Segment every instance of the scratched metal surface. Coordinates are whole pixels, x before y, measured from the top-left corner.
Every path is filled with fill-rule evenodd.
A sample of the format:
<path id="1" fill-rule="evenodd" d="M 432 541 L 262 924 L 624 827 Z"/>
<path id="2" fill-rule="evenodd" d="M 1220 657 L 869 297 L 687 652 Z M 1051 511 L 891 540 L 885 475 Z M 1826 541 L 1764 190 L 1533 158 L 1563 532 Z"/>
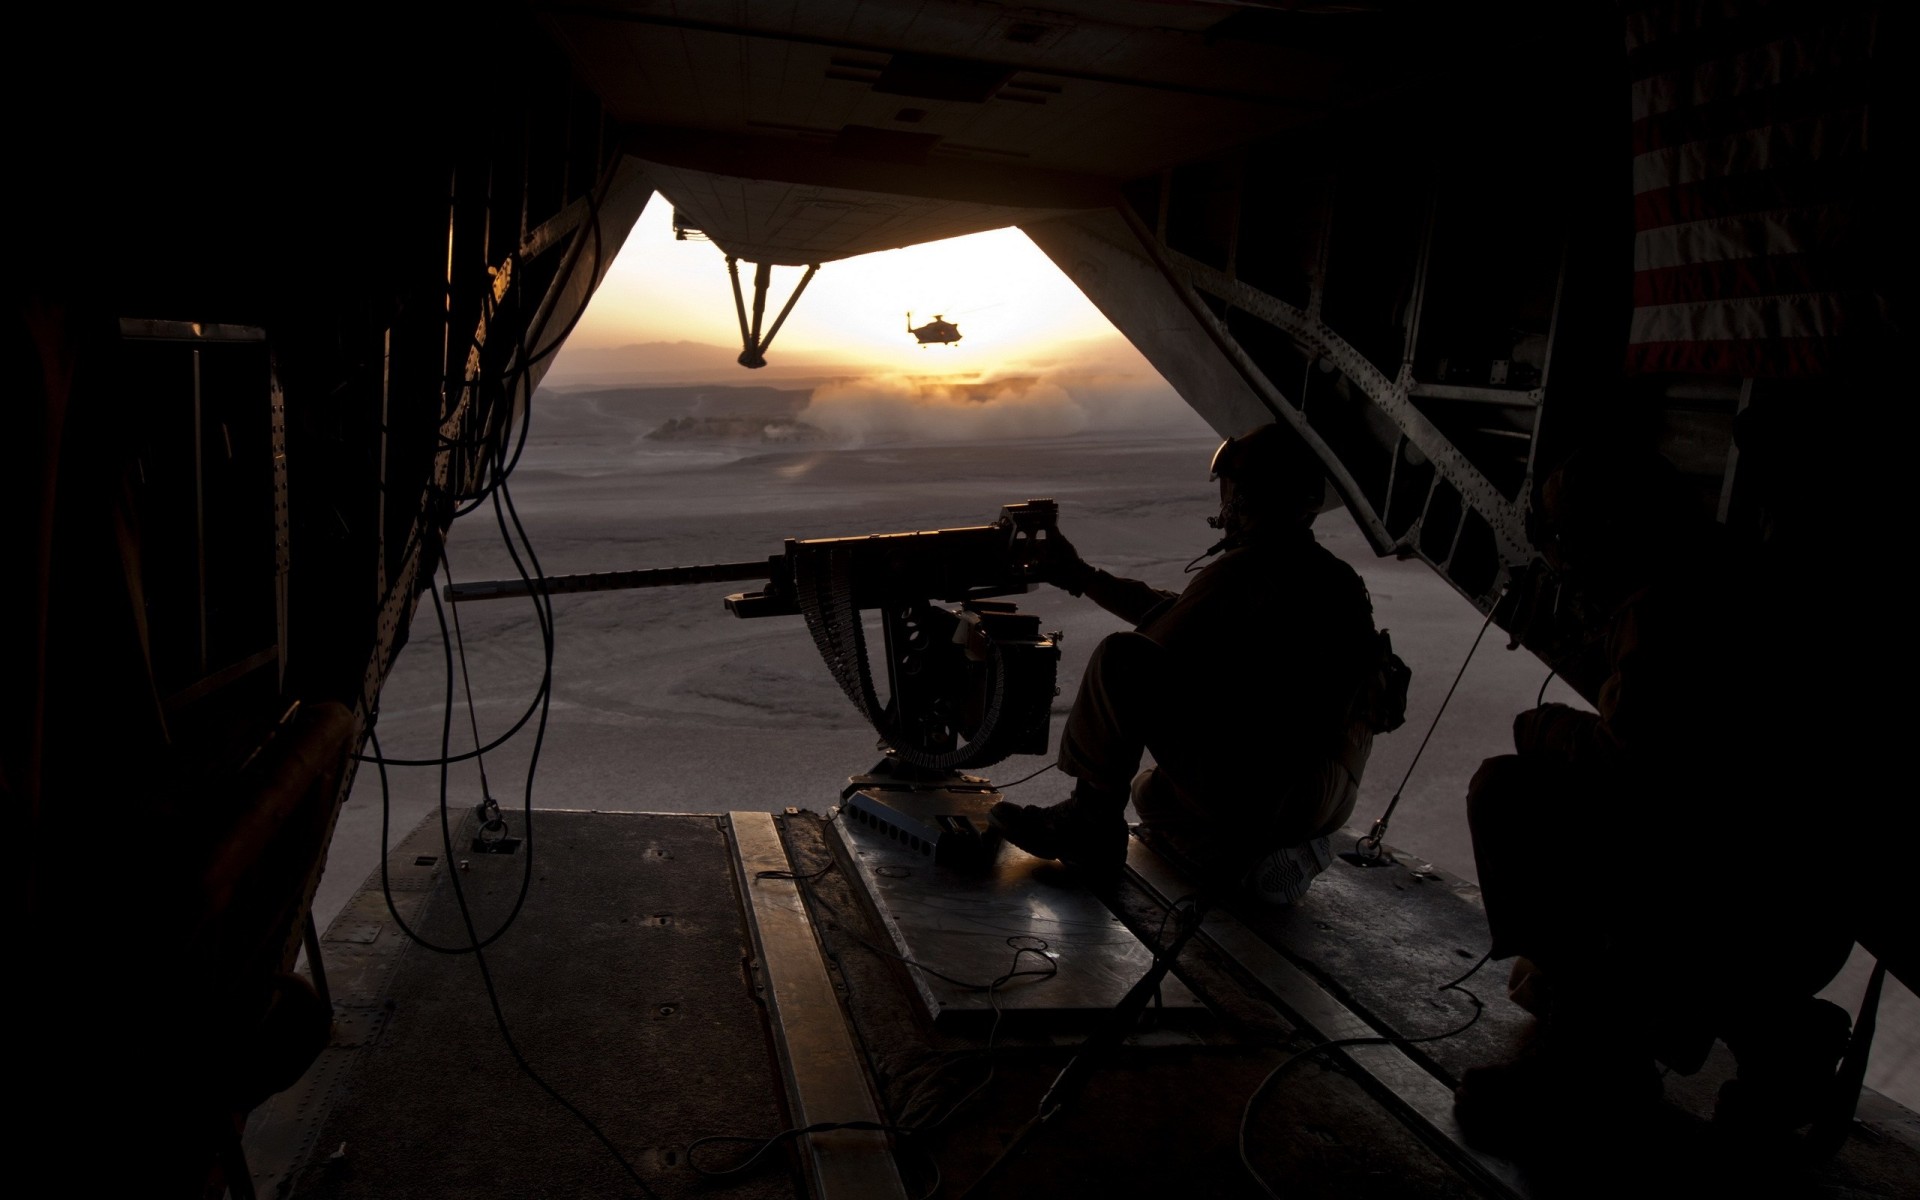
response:
<path id="1" fill-rule="evenodd" d="M 842 819 L 830 826 L 858 882 L 901 956 L 965 983 L 986 984 L 1014 969 L 1015 945 L 1045 945 L 1044 953 L 1059 967 L 1056 977 L 1015 979 L 993 991 L 964 987 L 920 969 L 908 969 L 920 998 L 935 1021 L 991 1012 L 995 1002 L 1004 1012 L 1079 1014 L 1112 1008 L 1152 965 L 1152 954 L 1103 903 L 1055 863 L 1038 860 L 1010 846 L 999 845 L 988 871 L 949 868 L 868 828 Z M 1166 1010 L 1204 1012 L 1201 1002 L 1171 974 L 1162 986 L 1161 1003 Z M 959 811 L 981 825 L 996 794 L 949 795 Z M 1021 955 L 1020 970 L 1038 966 L 1032 955 Z"/>

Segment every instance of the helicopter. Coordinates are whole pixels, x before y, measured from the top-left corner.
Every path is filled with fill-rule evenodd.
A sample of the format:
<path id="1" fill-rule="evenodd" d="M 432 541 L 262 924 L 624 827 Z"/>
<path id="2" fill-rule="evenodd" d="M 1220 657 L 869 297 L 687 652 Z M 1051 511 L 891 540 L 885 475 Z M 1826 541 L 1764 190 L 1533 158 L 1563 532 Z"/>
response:
<path id="1" fill-rule="evenodd" d="M 912 324 L 911 311 L 906 314 L 908 332 L 914 335 L 923 346 L 934 344 L 956 344 L 962 339 L 957 325 L 944 319 L 943 315 L 937 313 L 930 322 L 916 328 Z"/>

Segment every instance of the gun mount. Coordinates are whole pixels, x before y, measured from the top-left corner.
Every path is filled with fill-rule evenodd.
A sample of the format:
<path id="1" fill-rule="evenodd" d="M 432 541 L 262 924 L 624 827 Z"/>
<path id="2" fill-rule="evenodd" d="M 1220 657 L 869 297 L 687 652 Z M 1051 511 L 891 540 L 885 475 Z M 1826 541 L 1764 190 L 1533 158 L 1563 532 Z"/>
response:
<path id="1" fill-rule="evenodd" d="M 986 525 L 832 538 L 787 540 L 783 551 L 762 561 L 448 585 L 443 594 L 452 601 L 765 579 L 765 588 L 726 596 L 726 608 L 740 618 L 801 615 L 837 683 L 879 733 L 891 764 L 907 775 L 984 767 L 1014 754 L 1045 753 L 1059 653 L 1055 637 L 1041 632 L 1038 618 L 996 598 L 1026 592 L 1036 582 L 1058 519 L 1054 500 L 1039 499 L 1003 506 L 998 520 Z M 861 612 L 879 611 L 887 687 L 884 701 L 875 685 Z"/>

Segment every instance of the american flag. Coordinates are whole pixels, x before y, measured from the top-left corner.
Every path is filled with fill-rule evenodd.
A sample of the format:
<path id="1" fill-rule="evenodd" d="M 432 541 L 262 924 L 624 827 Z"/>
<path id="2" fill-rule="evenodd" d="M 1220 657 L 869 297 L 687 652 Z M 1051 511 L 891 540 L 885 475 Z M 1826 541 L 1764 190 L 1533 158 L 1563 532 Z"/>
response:
<path id="1" fill-rule="evenodd" d="M 1870 122 L 1873 55 L 1882 17 L 1877 4 L 1740 3 L 1735 0 L 1681 0 L 1633 6 L 1626 12 L 1633 126 L 1634 296 L 1627 365 L 1630 372 L 1737 375 L 1748 378 L 1807 376 L 1830 369 L 1851 326 L 1868 319 L 1862 227 L 1873 160 Z"/>

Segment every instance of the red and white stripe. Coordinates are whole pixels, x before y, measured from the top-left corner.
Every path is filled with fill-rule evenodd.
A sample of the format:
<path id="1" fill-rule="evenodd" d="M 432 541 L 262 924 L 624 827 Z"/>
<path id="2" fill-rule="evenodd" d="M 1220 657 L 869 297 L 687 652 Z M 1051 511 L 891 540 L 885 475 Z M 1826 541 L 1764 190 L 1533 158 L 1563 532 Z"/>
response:
<path id="1" fill-rule="evenodd" d="M 1671 0 L 1628 12 L 1636 239 L 1628 370 L 1769 377 L 1813 374 L 1827 369 L 1861 304 L 1861 205 L 1872 166 L 1871 65 L 1880 16 L 1876 4 L 1735 3 L 1730 0 Z"/>

